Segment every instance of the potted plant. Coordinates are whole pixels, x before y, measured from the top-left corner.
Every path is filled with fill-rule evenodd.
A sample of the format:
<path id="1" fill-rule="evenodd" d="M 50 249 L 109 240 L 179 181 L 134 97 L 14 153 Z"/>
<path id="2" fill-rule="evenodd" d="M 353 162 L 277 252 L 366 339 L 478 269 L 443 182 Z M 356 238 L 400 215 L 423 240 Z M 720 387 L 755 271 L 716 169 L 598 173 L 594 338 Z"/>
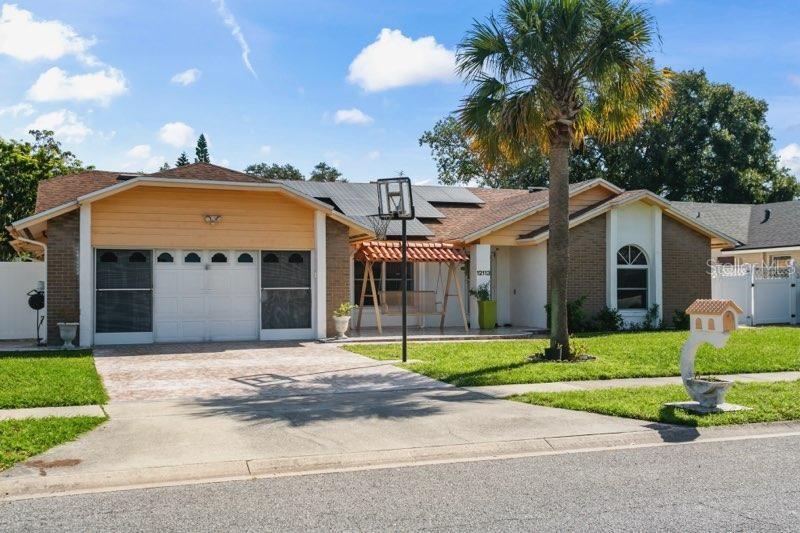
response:
<path id="1" fill-rule="evenodd" d="M 489 282 L 480 285 L 475 289 L 469 291 L 471 295 L 475 297 L 478 301 L 479 325 L 480 329 L 485 330 L 490 330 L 495 328 L 497 311 L 497 302 L 491 299 L 491 290 Z"/>
<path id="2" fill-rule="evenodd" d="M 76 347 L 73 342 L 77 334 L 79 323 L 75 322 L 65 323 L 66 322 L 61 322 L 57 324 L 59 329 L 59 333 L 61 338 L 64 342 L 63 347 L 65 349 L 71 349 Z"/>
<path id="3" fill-rule="evenodd" d="M 337 338 L 341 339 L 346 338 L 346 334 L 349 328 L 349 323 L 351 318 L 351 314 L 353 310 L 358 308 L 358 306 L 349 302 L 342 302 L 338 308 L 333 312 L 333 317 L 335 324 L 335 329 L 337 333 Z"/>

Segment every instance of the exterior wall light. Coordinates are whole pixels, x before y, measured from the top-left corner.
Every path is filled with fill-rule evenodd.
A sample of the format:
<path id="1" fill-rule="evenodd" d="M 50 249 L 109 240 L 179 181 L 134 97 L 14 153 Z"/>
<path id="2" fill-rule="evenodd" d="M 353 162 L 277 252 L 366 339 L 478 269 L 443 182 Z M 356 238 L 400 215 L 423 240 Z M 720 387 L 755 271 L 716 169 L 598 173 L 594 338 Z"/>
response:
<path id="1" fill-rule="evenodd" d="M 203 216 L 203 218 L 204 222 L 211 225 L 215 225 L 222 221 L 222 215 L 211 214 L 207 214 Z"/>

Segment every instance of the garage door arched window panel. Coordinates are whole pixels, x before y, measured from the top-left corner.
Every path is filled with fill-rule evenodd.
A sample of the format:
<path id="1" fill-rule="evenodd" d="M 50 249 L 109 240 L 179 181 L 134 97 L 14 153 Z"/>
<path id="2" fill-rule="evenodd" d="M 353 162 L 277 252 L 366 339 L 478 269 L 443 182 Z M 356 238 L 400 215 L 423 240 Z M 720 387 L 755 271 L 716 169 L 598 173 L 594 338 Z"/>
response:
<path id="1" fill-rule="evenodd" d="M 645 310 L 648 306 L 648 283 L 649 275 L 647 258 L 643 250 L 634 245 L 626 245 L 619 249 L 617 256 L 617 309 L 624 309 Z"/>
<path id="2" fill-rule="evenodd" d="M 221 252 L 217 252 L 212 255 L 211 260 L 212 263 L 227 263 L 227 255 Z"/>
<path id="3" fill-rule="evenodd" d="M 195 252 L 188 252 L 184 257 L 184 263 L 201 263 L 201 258 L 199 254 Z"/>
<path id="4" fill-rule="evenodd" d="M 261 315 L 262 329 L 306 329 L 311 327 L 311 270 L 310 251 L 264 251 L 262 255 L 261 278 Z"/>
<path id="5" fill-rule="evenodd" d="M 159 254 L 157 258 L 157 262 L 162 263 L 173 263 L 174 261 L 173 255 L 167 252 L 163 252 Z"/>
<path id="6" fill-rule="evenodd" d="M 246 253 L 241 253 L 238 257 L 237 262 L 240 263 L 252 263 L 254 262 L 253 258 L 251 254 L 244 252 Z"/>
<path id="7" fill-rule="evenodd" d="M 152 252 L 148 250 L 98 250 L 96 254 L 96 333 L 135 333 L 152 331 L 152 299 L 153 277 Z M 112 255 L 116 260 L 112 261 Z"/>

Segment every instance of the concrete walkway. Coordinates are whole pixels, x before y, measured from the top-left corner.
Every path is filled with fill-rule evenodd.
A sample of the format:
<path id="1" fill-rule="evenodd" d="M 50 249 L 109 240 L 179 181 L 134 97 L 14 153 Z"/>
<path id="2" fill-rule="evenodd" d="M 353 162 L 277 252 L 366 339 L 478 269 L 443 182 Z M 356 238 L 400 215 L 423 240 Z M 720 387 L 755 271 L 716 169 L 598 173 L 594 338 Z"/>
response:
<path id="1" fill-rule="evenodd" d="M 52 407 L 33 408 L 11 409 L 0 409 L 0 420 L 21 419 L 56 417 L 77 417 L 82 416 L 101 417 L 105 417 L 106 414 L 101 406 L 97 405 L 88 405 L 84 406 L 74 406 Z"/>
<path id="2" fill-rule="evenodd" d="M 572 381 L 530 384 L 519 384 L 472 387 L 466 387 L 467 390 L 480 393 L 495 398 L 505 398 L 515 395 L 536 392 L 546 393 L 554 392 L 582 391 L 599 389 L 677 385 L 682 384 L 681 377 L 632 378 L 601 380 Z M 720 375 L 717 376 L 739 382 L 775 382 L 800 380 L 800 371 Z"/>

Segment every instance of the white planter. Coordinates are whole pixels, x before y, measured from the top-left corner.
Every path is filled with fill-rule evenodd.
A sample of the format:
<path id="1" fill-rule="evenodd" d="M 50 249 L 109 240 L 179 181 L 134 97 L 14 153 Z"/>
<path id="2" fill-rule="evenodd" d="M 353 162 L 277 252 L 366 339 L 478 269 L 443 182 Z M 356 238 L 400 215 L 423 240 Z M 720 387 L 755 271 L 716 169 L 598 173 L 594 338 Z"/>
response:
<path id="1" fill-rule="evenodd" d="M 337 334 L 337 338 L 341 339 L 346 338 L 346 334 L 349 328 L 350 316 L 344 316 L 342 317 L 334 316 L 335 328 Z"/>
<path id="2" fill-rule="evenodd" d="M 62 323 L 57 324 L 59 329 L 59 333 L 61 338 L 64 342 L 63 347 L 65 349 L 72 349 L 76 347 L 73 342 L 77 334 L 79 323 Z"/>

